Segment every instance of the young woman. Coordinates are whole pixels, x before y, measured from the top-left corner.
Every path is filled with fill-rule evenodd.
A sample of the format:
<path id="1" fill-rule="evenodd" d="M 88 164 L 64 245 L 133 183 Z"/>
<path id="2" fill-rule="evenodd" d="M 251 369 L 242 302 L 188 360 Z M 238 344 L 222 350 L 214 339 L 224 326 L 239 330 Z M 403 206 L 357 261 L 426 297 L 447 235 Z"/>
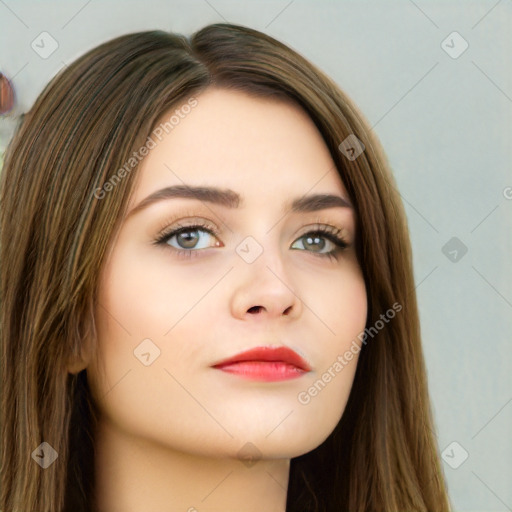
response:
<path id="1" fill-rule="evenodd" d="M 187 38 L 159 31 L 130 34 L 98 46 L 59 73 L 39 96 L 9 145 L 0 184 L 0 221 L 2 438 L 0 511 L 10 511 L 311 511 L 449 511 L 449 506 L 431 415 L 405 214 L 384 153 L 361 113 L 330 79 L 290 48 L 254 29 L 216 23 Z"/>

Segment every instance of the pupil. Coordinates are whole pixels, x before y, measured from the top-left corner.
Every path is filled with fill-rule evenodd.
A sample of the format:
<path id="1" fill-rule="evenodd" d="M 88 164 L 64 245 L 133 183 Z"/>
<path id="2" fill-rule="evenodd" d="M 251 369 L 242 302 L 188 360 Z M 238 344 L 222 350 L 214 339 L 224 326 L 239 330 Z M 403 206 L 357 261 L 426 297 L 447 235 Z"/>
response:
<path id="1" fill-rule="evenodd" d="M 185 248 L 193 248 L 195 245 L 198 239 L 197 233 L 197 229 L 193 231 L 186 231 L 179 234 L 178 237 L 180 245 Z"/>
<path id="2" fill-rule="evenodd" d="M 316 245 L 320 244 L 320 249 L 324 249 L 323 248 L 325 245 L 325 240 L 324 240 L 320 237 L 314 237 L 308 236 L 305 241 L 306 245 Z"/>

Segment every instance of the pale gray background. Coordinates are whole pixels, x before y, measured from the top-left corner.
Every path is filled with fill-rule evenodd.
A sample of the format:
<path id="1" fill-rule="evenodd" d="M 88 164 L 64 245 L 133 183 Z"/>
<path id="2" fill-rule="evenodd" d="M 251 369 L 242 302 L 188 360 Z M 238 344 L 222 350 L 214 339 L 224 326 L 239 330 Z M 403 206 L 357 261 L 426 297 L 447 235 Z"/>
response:
<path id="1" fill-rule="evenodd" d="M 13 79 L 19 102 L 14 116 L 27 109 L 50 78 L 62 67 L 92 47 L 115 36 L 138 30 L 163 29 L 188 34 L 210 22 L 229 21 L 262 30 L 290 45 L 325 71 L 356 101 L 384 145 L 406 206 L 414 252 L 415 273 L 430 386 L 441 451 L 448 447 L 443 463 L 455 511 L 512 511 L 512 361 L 510 343 L 512 320 L 511 238 L 512 226 L 511 120 L 512 116 L 512 1 L 401 1 L 372 2 L 277 0 L 258 2 L 223 0 L 166 1 L 60 1 L 45 2 L 0 0 L 0 70 Z M 48 31 L 60 46 L 49 58 L 43 59 L 31 49 L 31 43 L 42 31 Z M 453 60 L 440 45 L 451 32 L 458 31 L 470 47 Z M 454 263 L 441 250 L 455 236 L 469 249 Z M 14 120 L 0 119 L 1 149 L 5 146 Z M 470 455 L 462 464 L 464 449 Z"/>

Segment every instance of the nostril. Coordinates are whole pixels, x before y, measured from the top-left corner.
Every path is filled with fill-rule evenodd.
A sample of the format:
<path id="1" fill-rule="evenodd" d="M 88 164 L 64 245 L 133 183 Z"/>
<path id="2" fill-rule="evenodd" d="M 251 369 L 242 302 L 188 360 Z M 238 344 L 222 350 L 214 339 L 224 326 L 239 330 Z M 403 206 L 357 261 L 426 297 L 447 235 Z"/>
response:
<path id="1" fill-rule="evenodd" d="M 262 306 L 255 306 L 251 307 L 248 311 L 251 313 L 257 313 L 261 310 Z"/>

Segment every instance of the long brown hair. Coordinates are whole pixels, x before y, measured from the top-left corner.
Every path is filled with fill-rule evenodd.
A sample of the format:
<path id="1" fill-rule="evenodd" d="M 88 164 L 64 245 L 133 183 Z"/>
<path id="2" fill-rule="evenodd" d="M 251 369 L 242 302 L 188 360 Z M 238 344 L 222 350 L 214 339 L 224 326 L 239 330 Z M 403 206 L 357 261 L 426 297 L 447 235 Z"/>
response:
<path id="1" fill-rule="evenodd" d="M 368 292 L 368 328 L 396 302 L 403 310 L 362 348 L 351 393 L 339 424 L 323 444 L 307 454 L 292 459 L 286 511 L 448 511 L 449 505 L 434 430 L 421 342 L 407 221 L 386 157 L 364 116 L 331 79 L 287 46 L 258 31 L 230 24 L 212 24 L 195 33 L 190 39 L 159 30 L 120 36 L 89 51 L 55 76 L 26 115 L 9 146 L 0 180 L 1 450 L 0 511 L 28 511 L 93 510 L 94 485 L 94 426 L 98 415 L 90 397 L 86 370 L 72 375 L 67 369 L 69 360 L 80 355 L 83 343 L 95 344 L 94 303 L 101 267 L 132 193 L 136 170 L 126 173 L 102 199 L 98 192 L 144 143 L 163 113 L 212 86 L 244 91 L 252 95 L 293 100 L 307 112 L 323 136 L 356 211 L 358 221 L 357 252 Z M 43 470 L 30 455 L 45 441 L 59 454 L 51 466 Z M 339 144 L 353 133 L 366 147 L 360 156 L 351 160 L 338 149 Z"/>

